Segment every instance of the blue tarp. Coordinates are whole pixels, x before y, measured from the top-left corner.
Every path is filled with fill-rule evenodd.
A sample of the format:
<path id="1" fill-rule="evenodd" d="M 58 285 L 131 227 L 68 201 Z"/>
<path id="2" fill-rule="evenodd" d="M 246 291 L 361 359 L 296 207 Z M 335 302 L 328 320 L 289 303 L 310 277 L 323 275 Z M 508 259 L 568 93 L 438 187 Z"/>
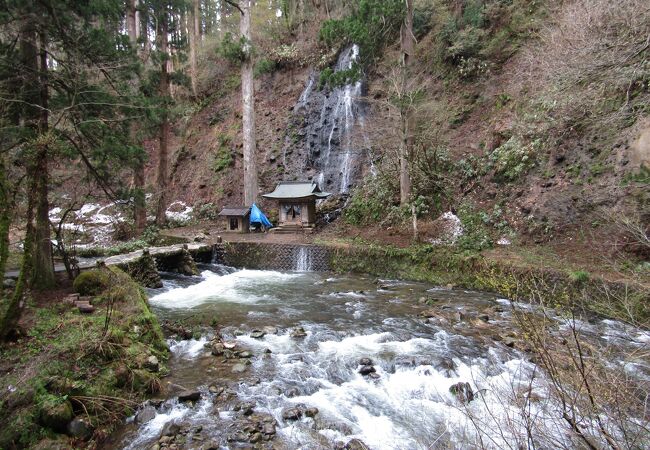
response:
<path id="1" fill-rule="evenodd" d="M 272 224 L 264 214 L 257 206 L 256 204 L 252 204 L 250 212 L 250 224 L 259 223 L 267 228 L 272 228 L 273 226 Z"/>

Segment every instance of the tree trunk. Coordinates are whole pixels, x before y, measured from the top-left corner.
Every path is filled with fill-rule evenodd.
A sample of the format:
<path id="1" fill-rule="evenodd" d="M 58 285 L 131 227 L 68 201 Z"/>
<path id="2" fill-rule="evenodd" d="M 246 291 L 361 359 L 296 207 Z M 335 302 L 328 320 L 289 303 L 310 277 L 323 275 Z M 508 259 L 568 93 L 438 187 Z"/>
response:
<path id="1" fill-rule="evenodd" d="M 138 236 L 143 232 L 146 226 L 146 206 L 145 193 L 144 158 L 138 158 L 134 166 L 133 181 L 133 195 L 134 203 L 133 208 L 135 232 Z M 137 40 L 139 35 L 138 28 L 139 23 L 137 9 L 137 0 L 128 0 L 127 7 L 127 26 L 130 43 L 141 57 Z M 133 145 L 137 145 L 143 151 L 141 142 L 138 137 L 138 124 L 134 120 L 130 125 L 129 131 L 130 141 Z M 137 78 L 133 80 L 134 86 L 138 82 Z"/>
<path id="2" fill-rule="evenodd" d="M 50 221 L 49 220 L 49 205 L 48 194 L 49 190 L 48 157 L 48 121 L 49 117 L 48 110 L 48 71 L 46 45 L 46 35 L 40 34 L 40 41 L 39 64 L 38 63 L 39 75 L 38 80 L 40 91 L 40 97 L 39 101 L 40 109 L 38 124 L 38 135 L 45 138 L 37 146 L 36 158 L 32 175 L 36 180 L 36 219 L 35 234 L 34 267 L 32 279 L 32 287 L 36 289 L 47 289 L 53 287 L 56 283 L 53 262 Z"/>
<path id="3" fill-rule="evenodd" d="M 34 203 L 37 196 L 37 182 L 35 177 L 31 178 L 28 194 L 28 205 L 26 215 L 26 232 L 24 242 L 24 251 L 18 280 L 13 294 L 8 303 L 0 312 L 0 341 L 5 341 L 15 329 L 19 321 L 27 299 L 29 295 L 29 281 L 32 277 L 33 271 L 33 260 L 34 236 L 35 232 L 33 222 Z"/>
<path id="4" fill-rule="evenodd" d="M 163 226 L 166 222 L 167 196 L 166 194 L 168 181 L 168 141 L 169 129 L 168 104 L 163 105 L 162 121 L 160 125 L 159 136 L 159 153 L 157 181 L 158 196 L 158 200 L 156 212 L 156 225 Z M 170 93 L 170 83 L 168 69 L 168 15 L 165 10 L 159 20 L 158 35 L 160 50 L 163 54 L 163 60 L 161 64 L 161 70 L 159 88 L 160 95 L 163 99 L 168 100 Z"/>
<path id="5" fill-rule="evenodd" d="M 414 115 L 411 105 L 407 105 L 402 111 L 402 129 L 403 135 L 402 144 L 400 150 L 400 204 L 404 207 L 411 199 L 411 183 L 409 167 L 409 162 L 413 153 L 414 141 Z M 409 76 L 409 69 L 414 55 L 415 41 L 413 33 L 413 0 L 405 0 L 406 6 L 406 14 L 400 32 L 402 76 L 402 94 L 406 95 L 406 81 Z"/>
<path id="6" fill-rule="evenodd" d="M 247 58 L 242 63 L 241 70 L 242 84 L 243 149 L 244 161 L 244 205 L 249 206 L 256 202 L 258 193 L 258 186 L 256 162 L 256 133 L 255 126 L 254 91 L 253 60 L 251 52 L 251 32 L 250 28 L 251 20 L 251 4 L 250 0 L 243 0 L 239 3 L 243 11 L 240 22 L 240 31 L 242 35 L 246 40 L 245 51 Z"/>
<path id="7" fill-rule="evenodd" d="M 11 221 L 11 217 L 10 210 L 11 210 L 9 190 L 5 165 L 4 155 L 0 155 L 0 276 L 4 278 L 4 275 L 9 252 L 9 229 Z"/>
<path id="8" fill-rule="evenodd" d="M 410 200 L 411 194 L 411 182 L 409 168 L 409 144 L 408 139 L 409 133 L 409 121 L 406 112 L 402 112 L 401 115 L 402 128 L 401 132 L 402 136 L 399 155 L 400 165 L 400 205 L 403 206 L 407 204 Z"/>
<path id="9" fill-rule="evenodd" d="M 193 96 L 197 97 L 197 52 L 198 30 L 199 0 L 192 0 L 192 7 L 190 11 L 188 24 L 190 55 L 189 54 L 190 62 L 190 71 L 191 85 Z"/>

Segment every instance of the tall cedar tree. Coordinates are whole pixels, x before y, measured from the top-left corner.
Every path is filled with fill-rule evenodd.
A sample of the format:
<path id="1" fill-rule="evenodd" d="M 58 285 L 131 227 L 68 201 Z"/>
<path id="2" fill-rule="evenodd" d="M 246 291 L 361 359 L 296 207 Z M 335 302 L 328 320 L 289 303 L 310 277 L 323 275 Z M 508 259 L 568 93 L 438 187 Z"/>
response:
<path id="1" fill-rule="evenodd" d="M 124 3 L 120 0 L 105 0 L 90 2 L 70 0 L 5 0 L 0 2 L 0 72 L 0 95 L 3 105 L 0 111 L 0 120 L 3 125 L 0 140 L 0 156 L 5 166 L 0 178 L 6 199 L 8 186 L 18 186 L 21 178 L 26 177 L 25 191 L 16 192 L 16 210 L 22 211 L 26 233 L 21 274 L 13 298 L 0 308 L 0 337 L 5 337 L 15 325 L 20 315 L 20 308 L 30 290 L 51 287 L 55 282 L 50 238 L 49 203 L 50 170 L 65 159 L 68 166 L 78 165 L 86 170 L 98 187 L 111 197 L 115 197 L 117 190 L 114 180 L 119 180 L 120 168 L 131 166 L 133 160 L 141 157 L 128 141 L 128 120 L 139 114 L 144 115 L 130 84 L 135 66 L 133 55 L 122 29 L 124 21 Z M 6 210 L 0 213 L 0 242 L 5 242 L 4 234 L 6 219 Z"/>

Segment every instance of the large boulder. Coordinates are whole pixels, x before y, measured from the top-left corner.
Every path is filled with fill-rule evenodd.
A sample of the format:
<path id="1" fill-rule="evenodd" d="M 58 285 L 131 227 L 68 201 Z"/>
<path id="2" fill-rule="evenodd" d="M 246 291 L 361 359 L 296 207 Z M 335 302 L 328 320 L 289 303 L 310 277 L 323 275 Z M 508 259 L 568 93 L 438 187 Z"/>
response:
<path id="1" fill-rule="evenodd" d="M 139 424 L 142 424 L 147 422 L 153 419 L 156 415 L 156 411 L 154 407 L 152 406 L 146 406 L 146 407 L 139 411 L 135 416 L 135 422 Z"/>
<path id="2" fill-rule="evenodd" d="M 345 446 L 345 450 L 370 450 L 370 448 L 364 443 L 360 440 L 355 438 L 355 439 L 350 440 Z"/>
<path id="3" fill-rule="evenodd" d="M 178 401 L 181 402 L 197 401 L 200 399 L 201 395 L 200 391 L 195 390 L 193 391 L 187 391 L 181 392 L 178 396 Z"/>
<path id="4" fill-rule="evenodd" d="M 80 416 L 77 416 L 70 421 L 67 426 L 67 433 L 71 436 L 78 439 L 87 440 L 91 438 L 94 431 L 93 427 L 88 419 Z"/>
<path id="5" fill-rule="evenodd" d="M 150 355 L 147 359 L 144 364 L 144 367 L 148 370 L 152 372 L 158 372 L 160 367 L 159 362 L 156 356 Z"/>
<path id="6" fill-rule="evenodd" d="M 288 408 L 283 410 L 282 413 L 282 418 L 285 420 L 292 420 L 290 421 L 298 420 L 302 417 L 303 413 L 301 409 L 297 408 L 293 407 L 295 408 Z"/>
<path id="7" fill-rule="evenodd" d="M 73 409 L 71 403 L 66 400 L 64 401 L 46 401 L 41 404 L 39 417 L 42 425 L 55 431 L 63 432 L 66 431 L 67 426 L 73 417 Z"/>

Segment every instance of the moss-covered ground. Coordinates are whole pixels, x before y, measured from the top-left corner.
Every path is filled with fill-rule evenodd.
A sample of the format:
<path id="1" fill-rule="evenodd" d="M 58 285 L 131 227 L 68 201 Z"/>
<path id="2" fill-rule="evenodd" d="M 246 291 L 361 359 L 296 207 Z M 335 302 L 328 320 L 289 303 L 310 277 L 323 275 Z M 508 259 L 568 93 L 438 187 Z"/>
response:
<path id="1" fill-rule="evenodd" d="M 97 309 L 91 314 L 84 315 L 62 300 L 72 291 L 65 289 L 34 297 L 25 310 L 20 324 L 23 330 L 21 339 L 0 346 L 0 449 L 27 448 L 74 448 L 93 447 L 142 400 L 160 389 L 159 377 L 165 373 L 164 364 L 169 352 L 156 317 L 149 310 L 145 293 L 128 275 L 116 268 L 102 268 L 85 274 L 86 278 L 99 277 L 106 287 L 95 295 L 93 302 Z M 66 425 L 75 416 L 89 423 L 93 435 L 76 439 L 66 434 Z M 146 367 L 150 356 L 155 356 L 161 363 L 158 371 Z"/>

